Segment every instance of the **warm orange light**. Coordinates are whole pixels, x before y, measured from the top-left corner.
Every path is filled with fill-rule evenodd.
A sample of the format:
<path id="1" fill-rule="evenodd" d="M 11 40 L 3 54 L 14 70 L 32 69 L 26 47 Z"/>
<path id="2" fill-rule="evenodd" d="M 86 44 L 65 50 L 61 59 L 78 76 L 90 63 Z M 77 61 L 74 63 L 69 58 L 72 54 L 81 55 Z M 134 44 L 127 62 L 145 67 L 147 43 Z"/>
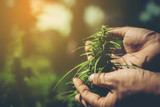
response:
<path id="1" fill-rule="evenodd" d="M 46 2 L 43 0 L 30 0 L 31 12 L 34 16 L 39 15 L 37 14 L 41 13 L 42 10 L 44 5 L 45 5 Z"/>

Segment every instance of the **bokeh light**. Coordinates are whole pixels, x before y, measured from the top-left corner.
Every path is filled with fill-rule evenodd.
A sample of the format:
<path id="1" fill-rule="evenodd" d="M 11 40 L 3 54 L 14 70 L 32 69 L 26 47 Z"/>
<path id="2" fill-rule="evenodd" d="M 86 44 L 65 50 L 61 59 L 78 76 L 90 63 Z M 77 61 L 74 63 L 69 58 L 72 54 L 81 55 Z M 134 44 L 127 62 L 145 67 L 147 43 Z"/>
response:
<path id="1" fill-rule="evenodd" d="M 149 2 L 148 2 L 145 9 L 140 15 L 140 20 L 144 22 L 150 21 L 151 20 L 155 17 L 160 16 L 160 5 L 157 5 L 155 2 L 151 1 Z"/>
<path id="2" fill-rule="evenodd" d="M 103 24 L 106 17 L 107 18 L 106 16 L 105 18 L 105 14 L 101 8 L 97 6 L 91 5 L 92 6 L 88 6 L 85 10 L 84 15 L 84 21 L 91 27 L 95 27 Z"/>
<path id="3" fill-rule="evenodd" d="M 69 35 L 70 31 L 71 31 L 71 27 L 72 15 L 71 11 L 64 7 L 63 5 L 59 4 L 46 4 L 43 9 L 41 14 L 36 17 L 38 21 L 37 21 L 36 25 L 37 29 L 42 31 L 51 30 L 55 30 L 59 32 L 60 34 L 64 36 Z"/>

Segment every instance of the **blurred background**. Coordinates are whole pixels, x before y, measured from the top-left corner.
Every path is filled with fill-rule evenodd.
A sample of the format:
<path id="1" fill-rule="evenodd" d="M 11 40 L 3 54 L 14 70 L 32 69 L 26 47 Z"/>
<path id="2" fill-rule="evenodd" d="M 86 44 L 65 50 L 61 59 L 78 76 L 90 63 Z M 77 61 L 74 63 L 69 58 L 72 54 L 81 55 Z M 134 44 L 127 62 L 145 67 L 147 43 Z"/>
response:
<path id="1" fill-rule="evenodd" d="M 65 103 L 56 100 L 56 95 L 62 91 L 70 87 L 64 84 L 71 79 L 74 73 L 66 77 L 58 87 L 53 94 L 53 88 L 59 79 L 67 72 L 76 65 L 83 61 L 87 59 L 84 57 L 78 56 L 83 53 L 83 49 L 76 52 L 71 52 L 76 48 L 83 45 L 84 43 L 82 39 L 96 32 L 97 27 L 98 29 L 102 25 L 108 25 L 109 27 L 126 26 L 130 26 L 141 27 L 160 32 L 160 0 L 0 0 L 0 107 L 53 107 L 55 106 L 64 107 Z"/>

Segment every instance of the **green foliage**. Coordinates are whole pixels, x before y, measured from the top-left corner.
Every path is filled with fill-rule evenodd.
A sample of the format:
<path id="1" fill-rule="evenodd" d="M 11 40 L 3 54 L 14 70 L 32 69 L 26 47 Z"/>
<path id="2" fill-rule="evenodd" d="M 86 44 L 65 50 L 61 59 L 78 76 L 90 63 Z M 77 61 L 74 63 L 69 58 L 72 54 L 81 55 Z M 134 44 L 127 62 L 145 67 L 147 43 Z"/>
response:
<path id="1" fill-rule="evenodd" d="M 47 53 L 51 53 L 51 42 L 50 38 L 44 38 L 36 36 L 32 34 L 26 34 L 26 31 L 21 29 L 19 26 L 13 26 L 12 31 L 13 32 L 6 32 L 9 34 L 3 35 L 10 39 L 6 39 L 3 45 L 2 45 L 2 41 L 0 46 L 4 47 L 2 48 L 0 47 L 0 50 L 2 50 L 0 54 L 0 86 L 0 107 L 47 107 L 49 102 L 54 102 L 54 96 L 51 97 L 51 90 L 53 86 L 56 82 L 58 77 L 55 73 L 55 71 L 52 66 L 51 58 L 49 58 L 44 54 Z M 28 41 L 25 43 L 24 41 L 28 39 L 33 41 Z M 31 45 L 31 47 L 28 48 L 28 46 Z M 42 48 L 37 48 L 40 46 Z M 3 41 L 3 39 L 0 40 Z M 27 48 L 29 49 L 28 51 Z"/>
<path id="2" fill-rule="evenodd" d="M 36 60 L 32 57 L 27 59 L 23 58 L 10 58 L 10 60 L 8 61 L 6 61 L 6 63 L 3 69 L 0 73 L 0 84 L 1 82 L 0 91 L 0 95 L 1 93 L 0 100 L 0 106 L 3 107 L 39 107 L 43 106 L 47 107 L 48 102 L 51 101 L 49 97 L 50 95 L 50 90 L 55 82 L 57 81 L 57 78 L 55 74 L 49 69 L 50 65 L 47 59 L 40 57 L 39 58 L 35 57 L 38 60 Z"/>
<path id="3" fill-rule="evenodd" d="M 39 97 L 45 97 L 43 96 L 47 97 L 49 94 L 49 90 L 56 79 L 56 76 L 52 74 L 53 75 L 49 74 L 44 74 L 44 73 L 42 74 L 34 75 L 31 77 L 30 78 L 26 77 L 25 80 L 28 86 L 31 88 L 34 95 L 34 96 Z"/>
<path id="4" fill-rule="evenodd" d="M 96 33 L 92 35 L 85 39 L 91 39 L 91 44 L 87 45 L 91 47 L 90 52 L 82 55 L 84 55 L 89 54 L 93 56 L 90 60 L 83 62 L 65 74 L 59 81 L 56 85 L 54 89 L 58 86 L 58 85 L 68 74 L 77 69 L 77 71 L 74 77 L 78 77 L 82 79 L 85 84 L 89 87 L 91 91 L 100 95 L 101 96 L 106 96 L 107 92 L 108 94 L 108 89 L 98 87 L 92 84 L 88 81 L 88 76 L 94 73 L 109 72 L 116 70 L 121 65 L 117 63 L 115 64 L 110 61 L 116 58 L 112 57 L 115 51 L 119 49 L 120 49 L 121 45 L 119 43 L 119 38 L 115 36 L 110 32 L 113 29 L 106 27 L 108 26 L 102 26 L 102 28 Z M 79 104 L 75 102 L 74 96 L 79 92 L 76 90 L 75 90 L 74 85 L 73 87 L 75 91 L 70 91 L 69 91 L 67 96 L 63 95 L 61 95 L 63 100 L 69 102 L 69 105 L 67 106 L 78 106 Z M 67 91 L 66 93 L 63 94 L 67 94 Z M 71 84 L 73 84 L 72 82 Z"/>

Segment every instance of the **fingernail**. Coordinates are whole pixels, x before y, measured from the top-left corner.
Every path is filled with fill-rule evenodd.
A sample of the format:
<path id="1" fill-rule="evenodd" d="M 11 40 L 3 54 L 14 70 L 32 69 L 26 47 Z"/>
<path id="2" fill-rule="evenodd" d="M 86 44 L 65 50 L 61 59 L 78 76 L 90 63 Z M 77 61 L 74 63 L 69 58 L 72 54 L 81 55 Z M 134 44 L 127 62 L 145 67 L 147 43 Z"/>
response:
<path id="1" fill-rule="evenodd" d="M 91 74 L 88 79 L 91 83 L 92 82 L 94 78 L 94 74 Z"/>

